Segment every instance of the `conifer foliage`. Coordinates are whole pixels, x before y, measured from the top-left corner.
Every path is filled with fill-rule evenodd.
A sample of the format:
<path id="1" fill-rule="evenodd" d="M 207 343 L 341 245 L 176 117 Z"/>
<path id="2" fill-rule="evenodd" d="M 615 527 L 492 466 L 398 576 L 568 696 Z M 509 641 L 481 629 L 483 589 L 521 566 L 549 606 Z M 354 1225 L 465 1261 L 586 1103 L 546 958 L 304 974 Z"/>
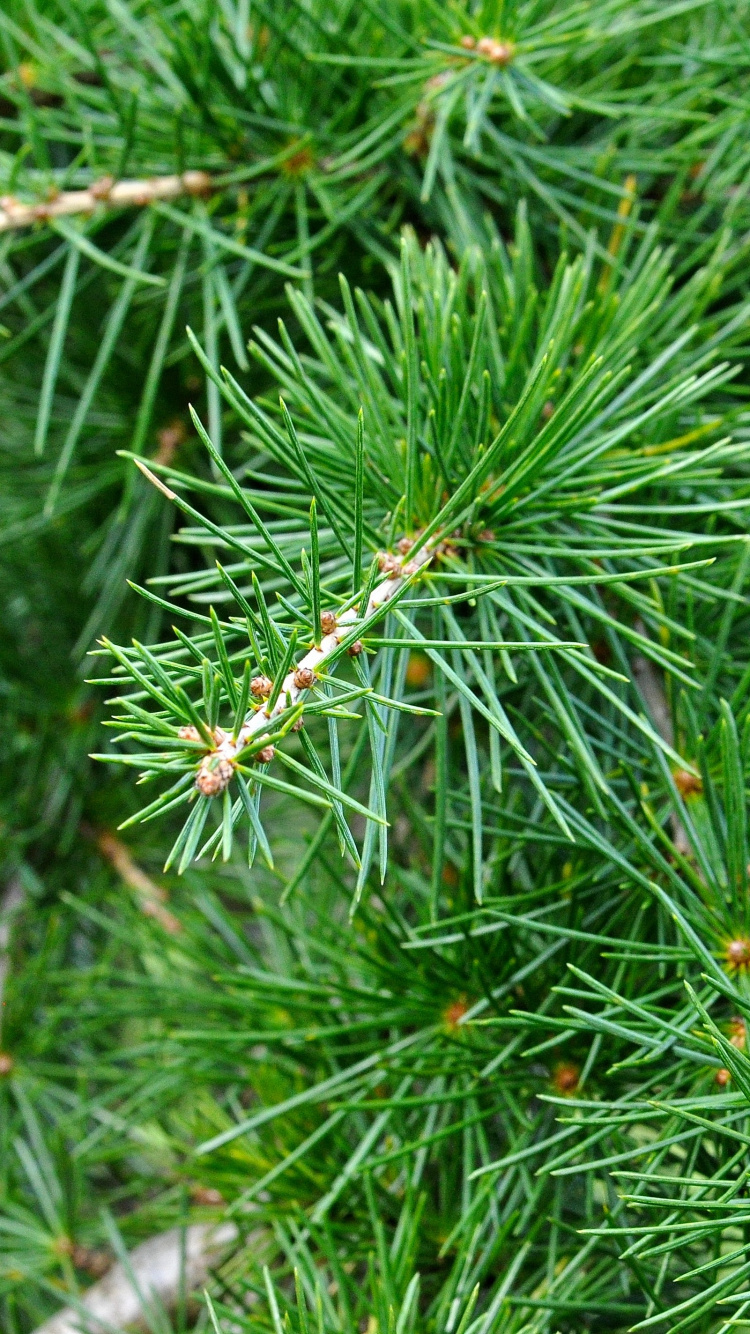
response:
<path id="1" fill-rule="evenodd" d="M 455 0 L 284 0 L 10 0 L 0 15 L 0 392 L 3 410 L 0 585 L 7 628 L 0 655 L 6 758 L 0 790 L 0 1321 L 13 1334 L 30 1334 L 62 1307 L 86 1329 L 208 1330 L 223 1334 L 572 1334 L 645 1330 L 724 1334 L 750 1323 L 750 1056 L 750 839 L 746 816 L 750 744 L 748 411 L 750 22 L 744 0 Z M 130 1304 L 87 1315 L 88 1288 L 116 1265 Z M 173 1252 L 171 1285 L 129 1256 L 153 1239 Z"/>

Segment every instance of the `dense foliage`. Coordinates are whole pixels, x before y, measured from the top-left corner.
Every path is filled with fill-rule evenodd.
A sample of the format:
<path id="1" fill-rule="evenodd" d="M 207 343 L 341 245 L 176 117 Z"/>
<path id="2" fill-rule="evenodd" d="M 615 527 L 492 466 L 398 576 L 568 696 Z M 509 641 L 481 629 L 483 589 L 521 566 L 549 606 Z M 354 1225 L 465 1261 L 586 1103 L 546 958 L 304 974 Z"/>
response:
<path id="1" fill-rule="evenodd" d="M 197 1221 L 234 1220 L 237 1237 L 213 1271 L 206 1300 L 143 1304 L 152 1334 L 210 1328 L 259 1334 L 573 1334 L 636 1329 L 721 1334 L 750 1323 L 750 1086 L 749 613 L 750 17 L 744 0 L 365 0 L 7 0 L 0 15 L 0 395 L 3 404 L 0 577 L 5 628 L 0 657 L 6 760 L 0 785 L 0 1323 L 12 1334 L 27 1334 L 142 1240 Z"/>

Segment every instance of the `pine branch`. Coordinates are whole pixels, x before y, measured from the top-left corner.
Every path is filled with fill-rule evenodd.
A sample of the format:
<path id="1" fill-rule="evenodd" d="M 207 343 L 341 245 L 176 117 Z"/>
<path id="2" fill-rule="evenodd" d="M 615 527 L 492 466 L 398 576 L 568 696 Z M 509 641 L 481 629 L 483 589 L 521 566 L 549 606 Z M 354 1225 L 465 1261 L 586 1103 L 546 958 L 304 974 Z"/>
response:
<path id="1" fill-rule="evenodd" d="M 86 189 L 74 191 L 60 191 L 42 203 L 28 204 L 5 194 L 0 200 L 0 232 L 10 231 L 77 214 L 101 214 L 107 210 L 143 208 L 158 201 L 172 201 L 182 196 L 205 197 L 211 193 L 213 186 L 212 177 L 206 172 L 188 170 L 178 175 L 146 178 L 138 180 L 115 180 L 111 177 L 103 177 Z"/>
<path id="2" fill-rule="evenodd" d="M 282 718 L 302 700 L 316 683 L 319 674 L 345 651 L 355 657 L 363 650 L 358 635 L 370 629 L 381 616 L 388 603 L 397 596 L 430 560 L 440 542 L 424 546 L 412 560 L 409 555 L 412 542 L 405 538 L 399 555 L 379 552 L 379 569 L 388 571 L 387 577 L 373 588 L 361 612 L 358 603 L 339 613 L 327 610 L 322 613 L 321 622 L 324 632 L 319 645 L 309 650 L 283 678 L 272 703 L 257 706 L 231 735 L 216 726 L 213 732 L 215 746 L 201 761 L 195 782 L 199 792 L 208 797 L 218 795 L 228 787 L 237 761 L 251 745 L 264 764 L 273 759 L 273 745 L 267 742 L 274 732 L 274 720 Z M 142 462 L 136 460 L 138 468 L 154 485 L 171 499 L 178 499 Z M 250 688 L 256 696 L 271 695 L 272 685 L 269 679 L 254 678 Z M 187 738 L 197 742 L 201 739 L 195 730 L 184 729 Z"/>

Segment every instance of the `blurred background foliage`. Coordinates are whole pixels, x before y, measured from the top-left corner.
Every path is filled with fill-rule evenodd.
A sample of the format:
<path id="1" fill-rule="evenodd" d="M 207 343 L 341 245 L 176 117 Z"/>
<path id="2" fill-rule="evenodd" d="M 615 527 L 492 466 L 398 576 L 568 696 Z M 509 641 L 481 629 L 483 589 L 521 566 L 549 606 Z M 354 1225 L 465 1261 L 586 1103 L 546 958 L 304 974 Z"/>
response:
<path id="1" fill-rule="evenodd" d="M 748 1312 L 747 1072 L 747 594 L 748 12 L 741 0 L 624 3 L 257 0 L 7 0 L 0 15 L 0 217 L 33 204 L 33 226 L 0 225 L 0 598 L 2 932 L 0 936 L 0 1307 L 4 1329 L 25 1334 L 105 1271 L 117 1252 L 178 1223 L 233 1218 L 240 1238 L 209 1284 L 221 1329 L 533 1334 L 642 1328 L 725 1331 Z M 262 797 L 272 864 L 237 843 L 229 857 L 162 873 L 180 816 L 116 830 L 141 805 L 127 771 L 99 764 L 105 694 L 86 655 L 101 635 L 172 649 L 170 611 L 129 591 L 128 579 L 191 612 L 229 614 L 212 540 L 137 473 L 126 453 L 139 455 L 226 534 L 262 551 L 189 413 L 189 405 L 296 567 L 309 544 L 309 490 L 267 443 L 281 428 L 280 389 L 325 494 L 353 506 L 357 407 L 383 450 L 365 491 L 370 547 L 392 546 L 404 527 L 397 441 L 408 433 L 403 235 L 412 270 L 419 392 L 422 503 L 443 503 L 430 409 L 449 443 L 458 407 L 471 423 L 471 450 L 442 479 L 453 494 L 531 384 L 556 311 L 562 326 L 559 378 L 546 385 L 525 435 L 533 468 L 519 519 L 491 492 L 445 566 L 418 593 L 466 596 L 419 621 L 435 642 L 582 641 L 587 652 L 380 648 L 371 669 L 380 689 L 441 716 L 404 715 L 381 750 L 388 783 L 389 858 L 383 885 L 375 857 L 353 917 L 354 868 L 339 858 L 334 817 L 279 791 Z M 541 464 L 534 445 L 595 354 L 613 384 L 610 443 L 592 399 L 585 422 L 603 452 L 577 438 Z M 341 725 L 342 785 L 367 804 L 372 726 Z M 343 597 L 351 569 L 322 513 L 326 589 Z M 153 1331 L 210 1326 L 205 1304 L 148 1313 Z M 442 668 L 506 716 L 528 764 Z M 531 582 L 475 599 L 465 571 Z M 55 211 L 62 195 L 95 186 L 101 202 L 83 215 Z M 112 180 L 145 182 L 134 208 L 109 207 Z M 155 200 L 152 180 L 191 171 L 206 177 Z M 472 360 L 483 282 L 492 306 Z M 330 734 L 316 721 L 308 729 L 331 766 Z M 280 572 L 257 567 L 270 601 Z M 663 568 L 711 558 L 713 564 L 668 575 Z M 369 835 L 358 814 L 350 822 L 359 847 Z M 226 394 L 225 366 L 247 396 Z M 357 362 L 355 309 L 367 350 Z"/>

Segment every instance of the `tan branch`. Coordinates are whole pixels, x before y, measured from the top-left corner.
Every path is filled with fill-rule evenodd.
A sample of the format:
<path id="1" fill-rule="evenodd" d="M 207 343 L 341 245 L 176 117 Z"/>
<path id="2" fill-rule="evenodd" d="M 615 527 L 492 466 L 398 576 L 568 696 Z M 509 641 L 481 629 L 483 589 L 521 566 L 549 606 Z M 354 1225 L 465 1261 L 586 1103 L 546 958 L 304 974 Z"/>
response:
<path id="1" fill-rule="evenodd" d="M 212 178 L 204 171 L 190 170 L 178 175 L 116 181 L 111 177 L 104 177 L 84 190 L 62 191 L 45 201 L 34 204 L 26 203 L 8 195 L 0 197 L 0 232 L 27 227 L 70 215 L 89 214 L 101 208 L 115 209 L 142 207 L 158 201 L 170 201 L 185 195 L 202 196 L 211 192 Z"/>
<path id="2" fill-rule="evenodd" d="M 136 863 L 126 845 L 114 835 L 107 831 L 95 832 L 91 831 L 98 849 L 119 875 L 127 886 L 134 891 L 140 907 L 145 914 L 154 918 L 169 934 L 177 934 L 181 929 L 181 922 L 164 906 L 167 899 L 167 892 L 155 883 Z"/>

